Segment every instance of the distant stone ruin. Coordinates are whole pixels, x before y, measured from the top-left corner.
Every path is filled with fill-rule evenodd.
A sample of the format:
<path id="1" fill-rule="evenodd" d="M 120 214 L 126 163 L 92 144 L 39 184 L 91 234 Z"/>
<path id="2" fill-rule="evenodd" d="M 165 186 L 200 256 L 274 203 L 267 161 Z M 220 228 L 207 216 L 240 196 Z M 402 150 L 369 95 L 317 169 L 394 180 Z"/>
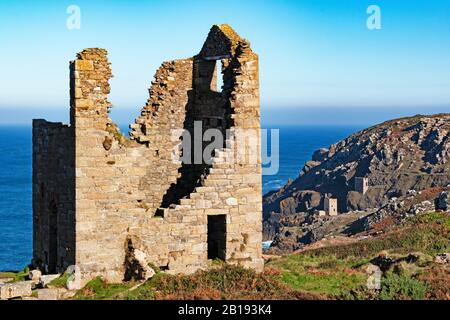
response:
<path id="1" fill-rule="evenodd" d="M 324 210 L 327 216 L 337 216 L 338 214 L 338 203 L 336 198 L 332 198 L 328 196 L 327 195 L 324 199 Z"/>
<path id="2" fill-rule="evenodd" d="M 130 278 L 147 277 L 149 264 L 172 273 L 190 273 L 208 266 L 214 258 L 260 271 L 263 267 L 262 252 L 262 193 L 260 147 L 259 140 L 237 148 L 237 134 L 226 137 L 221 148 L 210 151 L 210 156 L 193 163 L 189 161 L 174 161 L 173 153 L 183 142 L 184 136 L 173 134 L 180 130 L 195 135 L 196 123 L 201 122 L 201 134 L 212 127 L 222 133 L 243 130 L 252 131 L 259 139 L 260 131 L 260 114 L 258 56 L 251 50 L 249 42 L 243 39 L 229 25 L 215 25 L 211 29 L 200 53 L 190 58 L 164 62 L 157 71 L 149 91 L 150 97 L 131 127 L 130 137 L 122 135 L 117 126 L 109 117 L 109 80 L 112 76 L 106 50 L 96 48 L 82 50 L 70 64 L 70 125 L 33 120 L 33 263 L 48 273 L 61 272 L 71 265 L 79 266 L 84 281 L 99 275 L 108 281 L 117 282 Z M 243 157 L 235 156 L 239 149 L 240 155 L 257 156 L 257 162 L 242 161 Z M 219 72 L 223 78 L 223 88 L 216 88 Z M 202 144 L 200 151 L 207 154 L 206 144 Z M 218 70 L 216 61 L 221 61 L 222 69 Z M 192 158 L 199 154 L 192 152 Z"/>
<path id="3" fill-rule="evenodd" d="M 364 195 L 368 190 L 369 188 L 369 181 L 367 177 L 355 177 L 355 191 L 360 193 Z"/>

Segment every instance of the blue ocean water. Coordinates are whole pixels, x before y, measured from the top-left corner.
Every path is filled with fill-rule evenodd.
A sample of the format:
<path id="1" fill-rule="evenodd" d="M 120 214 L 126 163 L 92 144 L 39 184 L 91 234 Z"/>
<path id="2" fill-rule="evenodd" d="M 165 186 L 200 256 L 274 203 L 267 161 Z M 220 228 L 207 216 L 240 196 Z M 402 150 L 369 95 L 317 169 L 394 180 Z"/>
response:
<path id="1" fill-rule="evenodd" d="M 31 261 L 32 249 L 32 144 L 31 138 L 32 134 L 31 127 L 19 126 L 0 126 L 0 271 L 21 269 Z"/>
<path id="2" fill-rule="evenodd" d="M 332 144 L 364 128 L 356 126 L 288 126 L 279 128 L 279 172 L 275 175 L 263 175 L 263 195 L 272 190 L 276 190 L 285 185 L 289 178 L 293 179 L 297 178 L 305 162 L 310 161 L 314 151 L 322 147 L 328 147 Z M 270 154 L 270 138 L 268 141 L 268 154 Z"/>
<path id="3" fill-rule="evenodd" d="M 32 156 L 31 127 L 21 126 L 0 126 L 0 271 L 21 269 L 31 261 L 32 251 L 32 166 Z M 268 176 L 263 176 L 263 193 L 282 187 L 289 178 L 296 179 L 304 163 L 310 159 L 313 151 L 321 147 L 327 147 L 331 144 L 362 128 L 338 126 L 334 127 L 303 126 L 301 127 L 281 127 L 279 139 L 280 144 L 279 165 L 279 171 L 276 175 Z"/>

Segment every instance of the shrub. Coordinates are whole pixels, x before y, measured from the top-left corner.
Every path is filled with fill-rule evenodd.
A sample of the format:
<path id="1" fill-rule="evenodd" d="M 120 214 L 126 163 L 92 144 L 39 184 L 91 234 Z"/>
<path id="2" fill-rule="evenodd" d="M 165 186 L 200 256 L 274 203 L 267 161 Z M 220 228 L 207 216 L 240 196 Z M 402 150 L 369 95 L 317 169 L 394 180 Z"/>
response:
<path id="1" fill-rule="evenodd" d="M 355 269 L 353 266 L 363 263 L 360 259 L 342 259 L 338 260 L 334 255 L 323 256 L 319 256 L 308 253 L 302 254 L 295 254 L 283 256 L 267 265 L 279 268 L 282 272 L 281 280 L 294 290 L 302 290 L 317 294 L 326 295 L 327 297 L 338 298 L 344 297 L 344 295 L 366 283 L 367 276 L 365 271 Z"/>
<path id="2" fill-rule="evenodd" d="M 11 271 L 9 272 L 0 272 L 0 278 L 10 278 L 14 279 L 10 282 L 14 282 L 25 281 L 27 278 L 30 270 L 28 266 L 23 269 L 23 270 L 16 272 Z"/>
<path id="3" fill-rule="evenodd" d="M 450 230 L 450 215 L 446 213 L 436 212 L 428 212 L 430 213 L 425 213 L 417 216 L 412 219 L 413 222 L 421 224 L 428 224 L 435 223 L 443 226 L 447 228 L 447 230 Z"/>
<path id="4" fill-rule="evenodd" d="M 426 297 L 427 299 L 446 300 L 450 300 L 450 283 L 448 270 L 444 269 L 446 267 L 436 266 L 426 271 L 427 272 L 418 276 L 418 279 L 425 282 L 427 285 L 427 290 Z"/>
<path id="5" fill-rule="evenodd" d="M 424 300 L 427 290 L 426 284 L 418 280 L 402 274 L 388 273 L 382 280 L 381 286 L 381 290 L 379 296 L 380 300 Z"/>
<path id="6" fill-rule="evenodd" d="M 97 277 L 86 284 L 84 288 L 78 291 L 74 298 L 76 299 L 89 300 L 99 300 L 104 299 L 108 300 L 119 299 L 125 299 L 124 295 L 133 283 L 121 284 L 108 284 L 101 277 Z"/>
<path id="7" fill-rule="evenodd" d="M 69 273 L 64 273 L 64 274 L 57 278 L 53 280 L 49 283 L 49 286 L 58 287 L 62 288 L 66 287 L 68 279 L 69 279 L 70 275 Z"/>
<path id="8" fill-rule="evenodd" d="M 327 256 L 334 255 L 339 259 L 344 259 L 350 257 L 354 257 L 363 258 L 373 256 L 384 250 L 388 250 L 400 253 L 405 253 L 419 251 L 429 254 L 435 254 L 444 251 L 449 248 L 449 230 L 441 225 L 431 224 L 419 224 L 421 225 L 407 227 L 377 238 L 367 239 L 354 243 L 346 245 L 326 247 L 308 251 L 309 254 L 319 256 Z"/>
<path id="9" fill-rule="evenodd" d="M 236 266 L 226 265 L 203 271 L 199 271 L 191 275 L 171 275 L 161 272 L 157 274 L 139 287 L 134 287 L 135 283 L 113 284 L 108 284 L 100 278 L 92 280 L 76 294 L 75 299 L 137 299 L 141 300 L 158 299 L 184 299 L 188 300 L 199 299 L 314 299 L 323 299 L 324 297 L 320 295 L 293 290 L 280 280 L 280 273 L 276 270 L 269 268 L 266 272 L 259 274 L 251 270 Z"/>

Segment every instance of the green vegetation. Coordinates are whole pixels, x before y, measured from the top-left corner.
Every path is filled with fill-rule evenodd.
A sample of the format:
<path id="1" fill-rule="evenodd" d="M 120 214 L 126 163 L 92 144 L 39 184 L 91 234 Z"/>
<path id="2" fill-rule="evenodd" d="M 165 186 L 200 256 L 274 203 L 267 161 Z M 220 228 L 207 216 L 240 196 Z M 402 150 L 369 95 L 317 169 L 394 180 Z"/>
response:
<path id="1" fill-rule="evenodd" d="M 268 266 L 281 270 L 282 280 L 288 285 L 294 289 L 301 290 L 305 290 L 309 292 L 334 296 L 339 296 L 345 293 L 356 289 L 365 284 L 367 280 L 367 276 L 364 270 L 359 270 L 357 267 L 367 262 L 366 260 L 356 259 L 337 259 L 334 255 L 324 256 L 318 256 L 307 254 L 295 254 L 293 255 L 287 255 L 268 263 Z"/>
<path id="2" fill-rule="evenodd" d="M 0 272 L 0 279 L 10 278 L 14 278 L 15 277 L 17 273 L 15 272 Z"/>
<path id="3" fill-rule="evenodd" d="M 29 271 L 30 271 L 28 266 L 21 271 L 17 272 L 0 272 L 0 278 L 12 278 L 13 280 L 9 282 L 15 282 L 22 281 L 26 280 L 27 275 L 28 277 Z"/>
<path id="4" fill-rule="evenodd" d="M 426 284 L 420 281 L 402 274 L 389 273 L 383 278 L 381 291 L 379 295 L 379 299 L 384 300 L 424 300 L 427 290 Z"/>
<path id="5" fill-rule="evenodd" d="M 75 299 L 88 300 L 102 300 L 107 299 L 111 300 L 118 299 L 125 299 L 124 295 L 131 286 L 131 283 L 121 284 L 108 284 L 103 280 L 99 276 L 89 282 L 86 286 L 75 295 Z"/>
<path id="6" fill-rule="evenodd" d="M 53 280 L 49 283 L 49 286 L 54 287 L 56 287 L 65 288 L 68 280 L 71 275 L 68 273 L 64 273 L 64 274 L 57 278 Z"/>
<path id="7" fill-rule="evenodd" d="M 431 213 L 420 215 L 411 220 L 409 224 L 389 234 L 375 238 L 363 240 L 355 243 L 339 246 L 330 246 L 310 251 L 310 255 L 323 256 L 334 256 L 340 259 L 345 259 L 351 257 L 364 258 L 376 256 L 381 251 L 388 250 L 392 253 L 404 254 L 418 251 L 426 254 L 433 255 L 443 252 L 449 249 L 450 231 L 450 218 L 447 214 L 439 213 Z"/>
<path id="8" fill-rule="evenodd" d="M 450 291 L 449 270 L 441 267 L 442 266 L 433 266 L 425 271 L 427 272 L 423 272 L 417 276 L 417 279 L 426 284 L 427 288 L 426 299 L 450 300 Z"/>
<path id="9" fill-rule="evenodd" d="M 419 299 L 440 297 L 444 296 L 441 289 L 446 277 L 448 283 L 448 272 L 433 263 L 433 258 L 437 253 L 448 252 L 450 245 L 450 216 L 444 213 L 432 212 L 414 217 L 403 226 L 386 235 L 364 240 L 350 244 L 338 246 L 330 246 L 307 251 L 299 254 L 287 255 L 266 264 L 281 271 L 283 281 L 292 288 L 326 295 L 331 298 L 346 299 Z M 392 265 L 381 279 L 382 289 L 378 292 L 366 289 L 367 274 L 365 270 L 368 263 L 382 252 L 393 260 Z M 435 276 L 429 276 L 430 269 L 434 270 Z M 414 253 L 412 261 L 408 257 L 410 253 Z"/>
<path id="10" fill-rule="evenodd" d="M 448 214 L 437 212 L 432 212 L 428 213 L 425 213 L 417 216 L 412 219 L 413 222 L 421 224 L 428 224 L 432 223 L 444 226 L 449 232 L 450 230 L 450 215 Z"/>
<path id="11" fill-rule="evenodd" d="M 158 299 L 309 299 L 320 298 L 320 296 L 292 290 L 279 280 L 279 273 L 270 269 L 259 275 L 253 271 L 236 266 L 225 265 L 222 267 L 198 272 L 192 275 L 169 275 L 161 272 L 156 274 L 153 278 L 139 286 L 135 283 L 117 284 L 108 284 L 99 277 L 93 280 L 77 293 L 75 299 L 141 299 L 145 300 Z"/>

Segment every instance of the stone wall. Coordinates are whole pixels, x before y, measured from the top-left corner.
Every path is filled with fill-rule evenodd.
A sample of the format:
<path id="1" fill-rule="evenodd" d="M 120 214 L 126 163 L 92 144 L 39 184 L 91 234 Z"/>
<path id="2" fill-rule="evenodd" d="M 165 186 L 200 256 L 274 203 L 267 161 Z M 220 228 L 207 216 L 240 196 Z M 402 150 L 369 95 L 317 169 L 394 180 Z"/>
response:
<path id="1" fill-rule="evenodd" d="M 200 54 L 191 58 L 164 62 L 158 70 L 149 90 L 150 97 L 131 128 L 130 137 L 123 136 L 107 113 L 111 105 L 107 97 L 110 91 L 108 82 L 112 75 L 105 49 L 84 49 L 71 64 L 71 125 L 64 127 L 75 139 L 65 139 L 64 146 L 53 139 L 50 147 L 44 150 L 41 146 L 48 137 L 48 124 L 41 124 L 44 129 L 35 129 L 34 140 L 36 159 L 46 155 L 58 160 L 60 155 L 52 150 L 74 150 L 60 159 L 66 165 L 74 162 L 74 176 L 66 178 L 72 186 L 72 221 L 67 221 L 67 228 L 58 228 L 58 234 L 72 228 L 72 242 L 69 247 L 73 248 L 75 263 L 80 267 L 85 280 L 100 275 L 113 282 L 123 281 L 128 253 L 138 250 L 144 253 L 146 260 L 172 273 L 189 273 L 208 266 L 208 215 L 224 215 L 226 223 L 224 258 L 228 262 L 261 270 L 263 265 L 261 257 L 262 229 L 261 225 L 262 211 L 260 146 L 258 56 L 252 52 L 247 41 L 240 38 L 228 25 L 213 26 Z M 174 161 L 173 154 L 178 152 L 182 139 L 181 130 L 197 135 L 195 121 L 201 123 L 200 135 L 210 128 L 232 132 L 221 146 L 197 163 Z M 34 166 L 35 176 L 41 177 L 34 183 L 61 179 L 61 171 L 50 172 L 54 164 L 42 165 L 44 159 Z M 35 223 L 35 243 L 48 243 L 49 230 Z M 34 219 L 43 215 L 45 203 L 38 198 L 39 192 L 34 190 Z M 253 133 L 248 144 L 243 144 L 241 131 Z M 216 88 L 216 78 L 222 70 L 224 88 Z M 35 257 L 41 256 L 45 246 L 35 246 Z M 216 59 L 222 59 L 223 69 L 217 70 Z M 202 153 L 208 143 L 204 142 L 200 147 Z M 199 153 L 192 152 L 192 161 Z M 62 272 L 64 263 L 57 268 Z M 63 214 L 70 213 L 61 207 Z"/>
<path id="2" fill-rule="evenodd" d="M 72 127 L 58 123 L 53 123 L 42 120 L 33 120 L 33 127 L 33 222 L 33 241 L 34 263 L 40 266 L 46 266 L 45 271 L 52 272 L 66 268 L 75 263 L 75 219 L 74 150 L 74 136 Z"/>

